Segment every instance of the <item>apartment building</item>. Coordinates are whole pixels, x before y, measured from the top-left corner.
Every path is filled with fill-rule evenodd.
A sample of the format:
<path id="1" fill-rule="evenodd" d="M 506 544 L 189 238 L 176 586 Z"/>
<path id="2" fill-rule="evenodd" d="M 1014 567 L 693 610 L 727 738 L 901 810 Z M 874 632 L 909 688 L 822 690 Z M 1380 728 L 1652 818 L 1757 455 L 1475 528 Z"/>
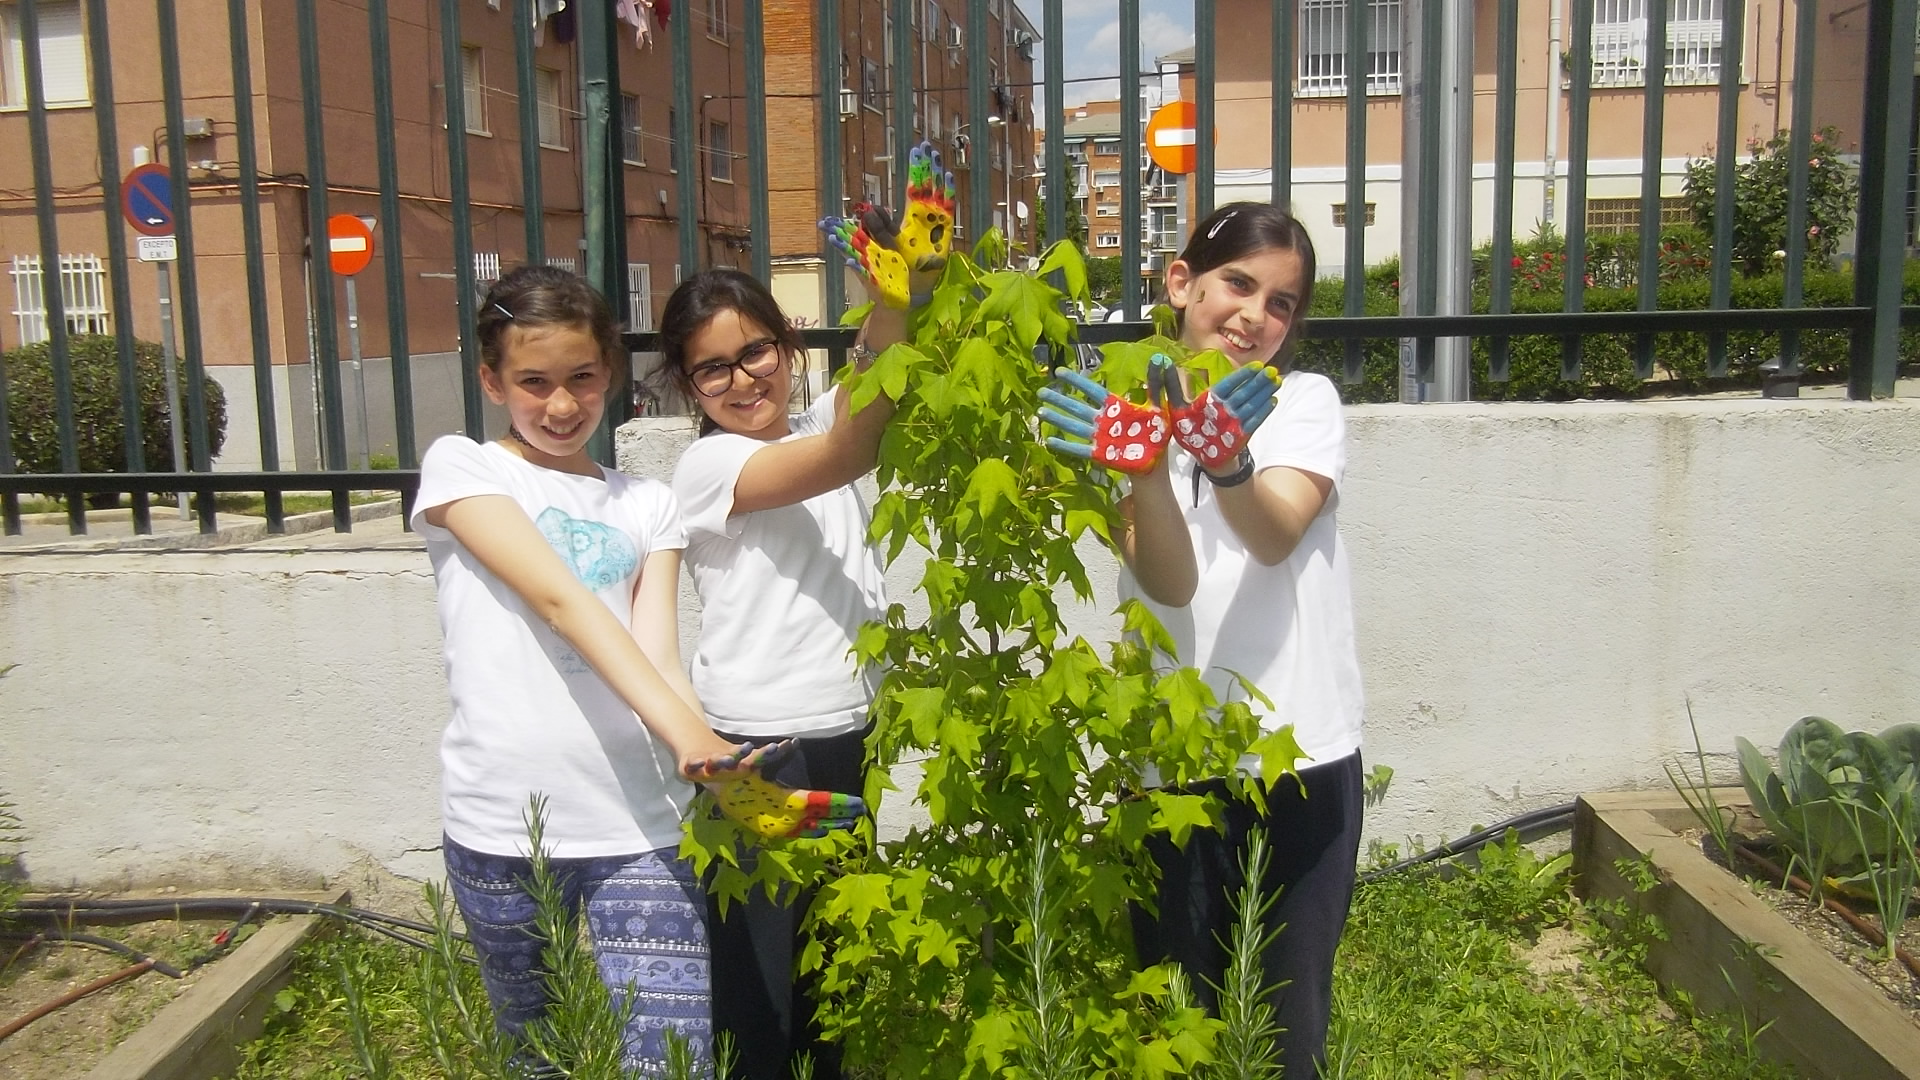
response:
<path id="1" fill-rule="evenodd" d="M 826 87 L 836 100 L 843 201 L 889 201 L 904 162 L 894 162 L 893 90 L 896 78 L 908 78 L 912 89 L 911 135 L 935 143 L 957 180 L 961 208 L 958 241 L 966 243 L 967 208 L 976 183 L 990 185 L 993 222 L 1016 244 L 1032 247 L 1036 174 L 1029 151 L 1035 137 L 1034 61 L 1040 47 L 1038 34 L 1015 0 L 989 0 L 986 40 L 969 40 L 966 0 L 917 0 L 911 5 L 912 53 L 906 72 L 896 72 L 891 44 L 892 4 L 886 0 L 839 0 L 838 17 L 841 59 L 837 82 Z M 818 0 L 766 0 L 771 237 L 776 291 L 788 313 L 814 319 L 824 318 L 824 272 L 842 270 L 821 260 L 818 229 L 823 133 L 820 128 Z M 968 116 L 969 57 L 982 48 L 988 54 L 989 114 Z M 849 277 L 846 296 L 858 297 L 858 286 Z"/>
<path id="2" fill-rule="evenodd" d="M 461 0 L 459 71 L 443 72 L 440 5 L 432 0 L 389 0 L 386 26 L 369 28 L 367 0 L 336 0 L 317 6 L 325 169 L 331 212 L 380 217 L 369 30 L 386 34 L 390 50 L 400 221 L 376 221 L 375 249 L 399 240 L 404 250 L 407 341 L 420 440 L 462 427 L 452 209 L 444 94 L 463 95 L 473 269 L 480 287 L 525 260 L 582 269 L 584 164 L 578 29 L 565 11 L 545 3 L 533 54 L 544 251 L 527 251 L 513 0 Z M 621 153 L 626 196 L 627 296 L 614 298 L 631 327 L 647 329 L 679 274 L 677 228 L 682 214 L 696 213 L 709 262 L 748 262 L 743 44 L 730 0 L 701 0 L 675 12 L 693 21 L 697 148 L 687 154 L 671 140 L 673 82 L 666 31 L 658 16 L 619 23 Z M 111 3 L 108 18 L 118 155 L 101 161 L 89 65 L 89 27 L 77 0 L 41 0 L 38 6 L 63 291 L 73 329 L 102 332 L 127 319 L 140 339 L 160 340 L 156 270 L 133 265 L 131 310 L 111 311 L 104 230 L 124 229 L 119 208 L 101 203 L 102 172 L 168 158 L 155 4 Z M 292 5 L 254 3 L 244 43 L 253 85 L 239 89 L 252 100 L 266 279 L 265 307 L 282 467 L 316 467 L 319 459 L 310 327 L 312 288 L 340 288 L 329 272 L 314 273 L 307 257 L 308 174 L 299 43 Z M 177 5 L 189 177 L 172 179 L 175 191 L 190 185 L 202 361 L 226 391 L 229 421 L 222 468 L 260 466 L 240 200 L 231 42 L 226 4 Z M 0 259 L 12 269 L 13 318 L 0 321 L 0 346 L 45 338 L 18 4 L 0 4 L 0 88 Z M 357 282 L 372 450 L 391 450 L 393 422 L 386 291 L 379 257 Z M 679 206 L 675 172 L 689 164 L 700 171 L 698 206 Z M 348 354 L 347 318 L 337 298 L 339 353 Z"/>
<path id="3" fill-rule="evenodd" d="M 1323 270 L 1340 274 L 1345 227 L 1364 219 L 1366 260 L 1370 264 L 1398 254 L 1403 214 L 1400 193 L 1405 25 L 1402 0 L 1304 0 L 1281 6 L 1262 0 L 1219 0 L 1215 25 L 1217 157 L 1216 201 L 1271 198 L 1273 76 L 1269 44 L 1272 14 L 1283 11 L 1295 19 L 1291 123 L 1293 206 L 1317 241 Z M 1737 59 L 1741 72 L 1738 112 L 1739 150 L 1791 124 L 1796 19 L 1800 0 L 1747 0 L 1739 57 L 1728 56 L 1722 38 L 1723 0 L 1669 0 L 1665 50 L 1647 42 L 1645 0 L 1595 0 L 1586 225 L 1593 230 L 1639 229 L 1645 71 L 1650 59 L 1664 52 L 1667 83 L 1660 169 L 1663 222 L 1686 219 L 1679 202 L 1686 161 L 1713 153 L 1717 141 L 1720 65 Z M 1571 6 L 1562 0 L 1530 0 L 1519 5 L 1514 229 L 1523 238 L 1544 223 L 1565 229 L 1570 132 L 1568 60 Z M 1813 104 L 1816 125 L 1832 125 L 1849 148 L 1857 146 L 1866 52 L 1866 4 L 1828 4 L 1816 16 Z M 1478 243 L 1492 235 L 1497 5 L 1494 0 L 1474 0 L 1474 232 Z M 1347 25 L 1362 3 L 1370 26 L 1366 80 L 1366 205 L 1358 211 L 1346 205 L 1347 72 Z M 1181 64 L 1181 96 L 1193 96 L 1192 50 L 1167 58 Z"/>
<path id="4" fill-rule="evenodd" d="M 1122 217 L 1123 143 L 1124 138 L 1119 100 L 1095 100 L 1066 110 L 1067 121 L 1063 129 L 1066 155 L 1071 172 L 1071 196 L 1078 202 L 1085 233 L 1083 239 L 1088 255 L 1095 257 L 1120 256 L 1127 223 Z M 1146 121 L 1167 96 L 1156 82 L 1142 82 L 1139 129 L 1130 136 L 1139 149 L 1142 216 L 1132 227 L 1139 229 L 1141 260 L 1137 273 L 1144 279 L 1153 280 L 1177 254 L 1180 179 L 1151 162 L 1144 144 Z"/>

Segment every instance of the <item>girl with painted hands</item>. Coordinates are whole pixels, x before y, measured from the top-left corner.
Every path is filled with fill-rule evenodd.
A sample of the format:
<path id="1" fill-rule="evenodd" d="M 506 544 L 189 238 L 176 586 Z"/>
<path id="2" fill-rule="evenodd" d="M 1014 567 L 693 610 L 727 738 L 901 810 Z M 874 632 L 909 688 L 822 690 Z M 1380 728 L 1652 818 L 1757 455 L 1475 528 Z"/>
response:
<path id="1" fill-rule="evenodd" d="M 672 480 L 688 532 L 687 565 L 702 604 L 702 630 L 691 664 L 692 678 L 713 728 L 729 739 L 793 739 L 795 751 L 768 771 L 780 783 L 850 794 L 864 790 L 868 715 L 881 673 L 855 662 L 850 652 L 861 625 L 882 618 L 886 607 L 880 552 L 868 543 L 869 509 L 854 484 L 872 469 L 894 403 L 883 394 L 853 413 L 844 386 L 831 389 L 804 412 L 789 412 L 805 347 L 767 287 L 740 270 L 716 269 L 693 276 L 677 288 L 663 311 L 660 345 L 666 373 L 701 410 L 700 436 L 681 458 Z M 712 910 L 716 1024 L 735 1035 L 742 1077 L 787 1080 L 799 1053 L 811 1054 L 816 1078 L 840 1076 L 838 1048 L 819 1039 L 811 991 L 793 975 L 810 890 L 773 900 L 757 889 L 745 900 Z M 909 309 L 926 299 L 950 249 L 953 183 L 929 145 L 913 151 L 905 213 L 860 204 L 851 218 L 820 222 L 835 250 L 862 276 L 876 302 L 853 352 L 857 365 L 906 335 Z"/>
<path id="2" fill-rule="evenodd" d="M 1066 379 L 1100 408 L 1051 391 L 1050 425 L 1090 441 L 1055 437 L 1050 444 L 1129 473 L 1132 491 L 1122 500 L 1122 595 L 1141 599 L 1175 641 L 1178 654 L 1158 661 L 1198 668 L 1220 700 L 1246 700 L 1245 677 L 1274 705 L 1250 702 L 1267 731 L 1289 723 L 1304 754 L 1297 784 L 1281 781 L 1265 789 L 1266 810 L 1236 798 L 1222 780 L 1192 786 L 1225 802 L 1224 831 L 1195 830 L 1183 850 L 1160 836 L 1148 843 L 1161 875 L 1156 918 L 1136 911 L 1136 939 L 1143 964 L 1170 958 L 1182 964 L 1200 997 L 1214 1007 L 1246 838 L 1264 829 L 1272 851 L 1264 892 L 1277 898 L 1268 926 L 1285 928 L 1264 957 L 1288 1076 L 1313 1077 L 1323 1062 L 1334 958 L 1354 887 L 1363 801 L 1360 754 L 1363 698 L 1353 626 L 1348 559 L 1335 522 L 1346 459 L 1344 421 L 1337 389 L 1321 374 L 1284 371 L 1288 345 L 1309 306 L 1315 277 L 1315 250 L 1299 221 L 1274 206 L 1244 202 L 1224 205 L 1195 228 L 1192 240 L 1166 273 L 1167 299 L 1178 315 L 1182 345 L 1221 352 L 1237 369 L 1198 395 L 1190 395 L 1185 374 L 1157 357 L 1150 376 L 1163 410 L 1134 406 Z M 1162 416 L 1168 427 L 1155 445 L 1150 424 Z M 1257 773 L 1258 761 L 1250 756 L 1239 768 Z"/>
<path id="3" fill-rule="evenodd" d="M 442 740 L 444 852 L 452 892 L 477 955 L 495 1018 L 531 1068 L 540 1065 L 524 1047 L 525 1029 L 547 1007 L 527 855 L 529 799 L 545 798 L 544 840 L 568 907 L 586 909 L 599 971 L 620 1009 L 631 1008 L 625 1032 L 625 1065 L 639 1075 L 664 1072 L 668 1029 L 687 1040 L 699 1059 L 710 1060 L 711 1026 L 705 895 L 677 850 L 695 781 L 759 798 L 772 789 L 753 774 L 787 748 L 748 746 L 719 737 L 707 724 L 678 657 L 677 578 L 685 535 L 667 486 L 603 469 L 586 452 L 612 386 L 624 382 L 625 359 L 607 303 L 587 283 L 567 271 L 531 265 L 502 276 L 489 293 L 477 322 L 481 386 L 509 414 L 509 436 L 484 445 L 458 435 L 437 439 L 423 460 L 411 525 L 425 538 L 435 576 L 452 715 Z"/>

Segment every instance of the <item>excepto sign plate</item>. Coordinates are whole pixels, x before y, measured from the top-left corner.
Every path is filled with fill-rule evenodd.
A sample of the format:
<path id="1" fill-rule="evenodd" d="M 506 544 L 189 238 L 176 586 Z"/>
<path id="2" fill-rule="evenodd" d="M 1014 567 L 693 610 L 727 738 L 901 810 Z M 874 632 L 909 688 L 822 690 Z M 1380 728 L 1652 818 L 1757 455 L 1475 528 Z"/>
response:
<path id="1" fill-rule="evenodd" d="M 177 261 L 177 245 L 176 238 L 172 236 L 139 236 L 137 240 L 137 257 L 140 262 L 147 263 Z"/>

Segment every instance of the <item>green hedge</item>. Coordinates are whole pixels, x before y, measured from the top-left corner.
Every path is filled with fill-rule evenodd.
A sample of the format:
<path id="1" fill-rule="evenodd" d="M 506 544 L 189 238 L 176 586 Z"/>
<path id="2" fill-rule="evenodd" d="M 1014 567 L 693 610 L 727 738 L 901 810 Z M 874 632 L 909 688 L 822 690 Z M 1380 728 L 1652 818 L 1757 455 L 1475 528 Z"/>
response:
<path id="1" fill-rule="evenodd" d="M 1472 345 L 1472 392 L 1476 400 L 1563 400 L 1575 398 L 1639 398 L 1653 393 L 1758 387 L 1759 365 L 1779 354 L 1779 332 L 1733 330 L 1728 337 L 1728 378 L 1707 379 L 1707 336 L 1703 333 L 1670 333 L 1655 335 L 1655 382 L 1638 380 L 1634 367 L 1635 334 L 1589 334 L 1582 337 L 1582 378 L 1574 383 L 1560 379 L 1561 339 L 1552 335 L 1509 338 L 1510 379 L 1497 384 L 1489 378 L 1489 338 L 1475 338 Z M 1341 388 L 1348 403 L 1398 401 L 1398 340 L 1367 341 L 1364 382 Z M 1800 362 L 1807 380 L 1817 382 L 1845 381 L 1849 362 L 1849 331 L 1831 330 L 1800 333 Z M 1704 273 L 1680 272 L 1669 275 L 1664 268 L 1657 301 L 1660 310 L 1702 310 L 1710 307 L 1711 285 Z M 1854 282 L 1851 272 L 1820 270 L 1805 275 L 1804 307 L 1852 306 Z M 1731 304 L 1736 310 L 1784 307 L 1782 273 L 1734 279 Z M 1397 315 L 1399 263 L 1392 261 L 1367 270 L 1366 315 Z M 1339 341 L 1313 340 L 1302 343 L 1293 365 L 1341 378 L 1344 349 Z M 1636 287 L 1593 287 L 1584 294 L 1587 312 L 1637 311 Z M 1514 291 L 1512 310 L 1518 313 L 1550 313 L 1564 310 L 1557 276 L 1544 289 Z M 1335 277 L 1318 280 L 1308 318 L 1339 316 L 1343 309 L 1343 282 Z M 1920 305 L 1920 262 L 1909 262 L 1904 270 L 1903 303 Z M 1920 330 L 1901 330 L 1902 362 L 1920 360 Z M 1489 310 L 1484 278 L 1476 272 L 1475 313 Z M 1623 252 L 1637 251 L 1637 240 L 1613 245 Z"/>
<path id="2" fill-rule="evenodd" d="M 70 338 L 70 365 L 80 472 L 109 473 L 126 471 L 125 437 L 116 338 L 106 335 L 77 335 Z M 49 345 L 42 343 L 15 348 L 0 356 L 5 368 L 7 407 L 12 449 L 20 472 L 43 473 L 60 472 L 59 439 Z M 160 345 L 136 341 L 135 350 L 143 456 L 147 471 L 173 471 L 166 406 L 164 358 Z M 227 420 L 224 392 L 216 381 L 207 378 L 204 382 L 210 456 L 217 457 L 223 446 Z M 188 386 L 185 360 L 176 357 L 176 374 L 183 397 Z"/>

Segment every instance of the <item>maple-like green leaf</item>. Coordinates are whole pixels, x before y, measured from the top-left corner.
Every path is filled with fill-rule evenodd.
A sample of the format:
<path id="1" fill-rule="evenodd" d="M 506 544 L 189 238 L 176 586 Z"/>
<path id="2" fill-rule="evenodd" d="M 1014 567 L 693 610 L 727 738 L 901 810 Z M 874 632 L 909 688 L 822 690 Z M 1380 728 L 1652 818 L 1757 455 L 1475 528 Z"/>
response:
<path id="1" fill-rule="evenodd" d="M 997 458 L 988 458 L 979 462 L 970 474 L 961 503 L 961 513 L 965 514 L 970 509 L 984 519 L 991 518 L 996 508 L 1003 504 L 1018 505 L 1022 497 L 1018 478 L 1005 461 Z M 965 522 L 957 521 L 961 528 L 965 528 Z"/>
<path id="2" fill-rule="evenodd" d="M 1177 657 L 1177 649 L 1173 639 L 1156 617 L 1138 598 L 1129 598 L 1120 605 L 1118 611 L 1123 621 L 1123 633 L 1136 636 L 1147 647 L 1167 656 Z"/>
<path id="3" fill-rule="evenodd" d="M 932 745 L 937 737 L 945 706 L 945 692 L 938 688 L 915 688 L 896 691 L 891 699 L 898 704 L 898 718 L 908 726 L 916 743 L 925 746 Z"/>
<path id="4" fill-rule="evenodd" d="M 824 887 L 820 899 L 825 904 L 824 915 L 829 918 L 844 917 L 855 927 L 865 927 L 876 913 L 890 911 L 892 907 L 888 875 L 878 873 L 846 874 Z"/>
<path id="5" fill-rule="evenodd" d="M 983 1062 L 991 1074 L 998 1074 L 1003 1067 L 1006 1056 L 1021 1044 L 1020 1025 L 1015 1018 L 996 1007 L 974 1021 L 967 1047 L 968 1058 Z"/>
<path id="6" fill-rule="evenodd" d="M 1288 724 L 1262 735 L 1249 748 L 1249 752 L 1257 756 L 1261 763 L 1261 776 L 1268 786 L 1276 785 L 1282 777 L 1292 775 L 1298 781 L 1297 767 L 1304 754 L 1294 735 L 1293 726 Z M 1304 783 L 1300 791 L 1305 794 Z"/>
<path id="7" fill-rule="evenodd" d="M 1054 271 L 1061 272 L 1069 296 L 1077 300 L 1085 299 L 1088 294 L 1088 275 L 1084 257 L 1075 243 L 1063 239 L 1051 246 L 1042 260 L 1038 273 L 1043 276 Z"/>
<path id="8" fill-rule="evenodd" d="M 1211 796 L 1180 794 L 1163 789 L 1155 789 L 1146 794 L 1154 809 L 1152 827 L 1157 831 L 1166 831 L 1175 846 L 1184 846 L 1192 829 L 1216 827 L 1213 808 L 1215 801 Z"/>

